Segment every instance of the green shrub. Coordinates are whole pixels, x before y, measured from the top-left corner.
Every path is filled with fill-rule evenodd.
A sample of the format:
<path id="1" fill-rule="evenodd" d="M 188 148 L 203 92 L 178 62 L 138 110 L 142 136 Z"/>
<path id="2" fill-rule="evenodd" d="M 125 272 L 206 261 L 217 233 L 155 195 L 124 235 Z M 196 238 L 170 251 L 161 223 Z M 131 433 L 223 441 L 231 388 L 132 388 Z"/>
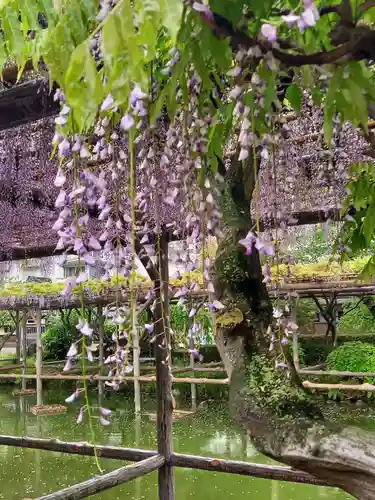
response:
<path id="1" fill-rule="evenodd" d="M 297 313 L 297 323 L 300 329 L 306 332 L 312 332 L 312 322 L 316 319 L 317 309 L 315 302 L 311 299 L 307 298 L 306 299 L 302 299 L 298 302 Z"/>
<path id="2" fill-rule="evenodd" d="M 298 349 L 299 359 L 299 363 L 300 367 L 302 367 L 306 366 L 305 356 L 306 357 L 305 349 L 299 344 Z M 290 349 L 292 356 L 294 352 L 294 348 L 293 344 L 290 344 Z"/>
<path id="3" fill-rule="evenodd" d="M 348 342 L 341 345 L 330 353 L 327 358 L 327 366 L 329 370 L 359 372 L 375 372 L 375 346 L 371 344 L 358 341 L 351 342 Z"/>
<path id="4" fill-rule="evenodd" d="M 228 400 L 228 386 L 226 385 L 199 383 L 201 384 L 196 384 L 198 402 L 209 399 L 222 400 Z M 225 379 L 227 376 L 225 372 L 214 372 L 210 373 L 204 372 L 193 372 L 180 372 L 175 374 L 176 378 L 192 377 L 202 379 Z M 180 398 L 189 401 L 191 397 L 191 384 L 187 382 L 185 383 L 174 383 L 174 392 Z"/>
<path id="5" fill-rule="evenodd" d="M 353 299 L 346 302 L 343 309 L 343 315 L 340 319 L 338 327 L 340 332 L 353 334 L 375 333 L 375 321 L 369 309 L 366 304 L 362 303 L 356 306 L 359 299 Z"/>
<path id="6" fill-rule="evenodd" d="M 43 343 L 44 357 L 47 359 L 54 359 L 58 360 L 65 359 L 68 348 L 78 337 L 78 333 L 75 326 L 78 322 L 78 314 L 73 310 L 68 317 L 66 314 L 64 323 L 60 315 L 51 315 L 47 322 L 47 327 L 42 339 Z"/>
<path id="7" fill-rule="evenodd" d="M 6 333 L 9 333 L 15 330 L 15 323 L 9 311 L 0 311 L 0 328 L 3 328 Z"/>
<path id="8" fill-rule="evenodd" d="M 310 366 L 315 365 L 326 362 L 327 357 L 334 348 L 331 342 L 327 343 L 326 339 L 324 337 L 315 339 L 310 337 L 311 338 L 300 338 L 299 341 L 304 353 L 304 358 L 305 366 Z M 341 341 L 340 337 L 338 340 Z"/>
<path id="9" fill-rule="evenodd" d="M 175 304 L 171 304 L 170 309 L 170 317 L 171 327 L 174 333 L 171 339 L 172 347 L 179 348 L 187 347 L 188 342 L 188 338 L 187 334 L 189 326 L 189 309 L 183 306 Z M 212 344 L 213 338 L 211 317 L 206 308 L 201 307 L 197 313 L 195 319 L 198 322 L 202 322 L 203 328 L 203 334 L 199 336 L 199 340 L 208 344 Z"/>
<path id="10" fill-rule="evenodd" d="M 65 359 L 67 351 L 72 343 L 79 338 L 80 335 L 76 328 L 76 324 L 78 323 L 78 313 L 72 310 L 69 314 L 65 313 L 63 317 L 59 314 L 54 314 L 49 317 L 47 321 L 47 327 L 42 339 L 45 359 L 58 360 Z M 104 328 L 104 343 L 111 343 L 110 339 L 115 329 L 115 325 L 105 321 Z"/>

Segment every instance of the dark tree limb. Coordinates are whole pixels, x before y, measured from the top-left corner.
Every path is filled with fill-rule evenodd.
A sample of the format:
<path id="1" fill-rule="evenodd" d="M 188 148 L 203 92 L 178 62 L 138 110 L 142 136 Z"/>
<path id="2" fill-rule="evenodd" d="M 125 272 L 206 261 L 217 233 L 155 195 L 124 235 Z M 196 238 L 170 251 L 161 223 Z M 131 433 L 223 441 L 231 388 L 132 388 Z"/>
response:
<path id="1" fill-rule="evenodd" d="M 367 0 L 359 6 L 359 9 L 360 13 L 364 13 L 374 7 L 375 7 L 375 0 Z"/>
<path id="2" fill-rule="evenodd" d="M 337 12 L 343 17 L 343 21 L 338 24 L 334 31 L 337 34 L 340 30 L 340 37 L 336 37 L 335 45 L 341 45 L 330 51 L 323 51 L 310 54 L 295 54 L 283 51 L 269 43 L 261 40 L 233 27 L 229 20 L 214 12 L 201 11 L 197 13 L 205 23 L 211 27 L 215 35 L 219 38 L 230 38 L 233 50 L 237 50 L 241 47 L 248 49 L 259 46 L 265 54 L 269 52 L 287 67 L 300 67 L 306 65 L 322 65 L 336 63 L 345 60 L 366 60 L 375 58 L 375 31 L 365 27 L 356 27 L 350 21 L 352 16 L 346 8 L 346 0 L 341 5 L 332 7 L 330 12 Z M 347 28 L 343 30 L 344 34 L 341 34 L 341 27 Z M 346 41 L 341 44 L 342 38 Z"/>

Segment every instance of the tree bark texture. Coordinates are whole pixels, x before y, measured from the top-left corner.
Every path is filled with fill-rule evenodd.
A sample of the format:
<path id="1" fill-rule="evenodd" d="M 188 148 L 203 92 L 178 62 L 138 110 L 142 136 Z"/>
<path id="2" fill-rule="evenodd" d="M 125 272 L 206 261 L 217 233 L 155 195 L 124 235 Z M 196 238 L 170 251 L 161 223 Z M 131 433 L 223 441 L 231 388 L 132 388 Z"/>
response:
<path id="1" fill-rule="evenodd" d="M 216 343 L 230 380 L 230 404 L 238 420 L 260 452 L 278 461 L 307 472 L 334 487 L 339 487 L 361 500 L 375 500 L 375 435 L 361 429 L 340 426 L 326 421 L 315 403 L 312 395 L 302 384 L 295 369 L 290 349 L 282 349 L 290 366 L 289 375 L 276 369 L 274 359 L 269 352 L 269 340 L 266 331 L 272 320 L 272 308 L 263 279 L 259 255 L 254 247 L 251 256 L 246 256 L 244 249 L 238 242 L 254 227 L 249 217 L 251 200 L 255 182 L 253 160 L 245 164 L 234 161 L 226 174 L 222 196 L 223 238 L 219 244 L 213 270 L 216 296 L 228 309 L 216 317 Z"/>

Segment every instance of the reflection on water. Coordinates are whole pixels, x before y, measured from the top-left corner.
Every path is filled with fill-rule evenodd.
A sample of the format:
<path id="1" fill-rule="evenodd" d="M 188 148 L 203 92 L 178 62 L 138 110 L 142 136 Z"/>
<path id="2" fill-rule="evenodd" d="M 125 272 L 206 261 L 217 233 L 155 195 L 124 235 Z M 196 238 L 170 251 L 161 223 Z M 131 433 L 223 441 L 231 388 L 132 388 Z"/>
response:
<path id="1" fill-rule="evenodd" d="M 93 458 L 62 454 L 37 450 L 0 446 L 0 500 L 21 500 L 26 497 L 34 498 L 87 479 L 97 473 Z M 334 489 L 256 479 L 240 476 L 182 469 L 176 469 L 176 499 L 181 500 L 224 500 L 236 496 L 258 500 L 320 500 L 347 500 L 349 496 Z M 177 452 L 267 463 L 267 459 L 256 452 L 252 445 L 240 435 L 225 412 L 214 410 L 188 420 L 178 421 L 174 424 L 174 447 Z M 30 406 L 36 403 L 34 397 L 14 398 L 3 389 L 0 395 L 0 410 L 1 434 L 37 436 L 72 441 L 91 441 L 87 427 L 75 424 L 77 407 L 70 407 L 67 414 L 52 416 L 38 417 L 30 414 Z M 108 429 L 95 425 L 96 441 L 105 444 L 155 449 L 155 423 L 149 421 L 146 417 L 134 418 L 131 402 L 127 402 L 122 396 L 111 396 L 104 404 L 114 410 L 113 423 Z M 157 474 L 155 473 L 90 498 L 97 500 L 124 499 L 141 500 L 157 500 Z M 44 404 L 61 402 L 67 395 L 58 391 L 44 395 Z M 121 466 L 122 462 L 102 459 L 102 466 L 108 471 Z M 151 402 L 148 411 L 153 411 L 155 406 Z"/>
<path id="2" fill-rule="evenodd" d="M 253 445 L 245 438 L 241 435 L 231 433 L 221 430 L 223 431 L 215 431 L 214 436 L 208 439 L 206 444 L 201 448 L 203 454 L 210 456 L 212 455 L 217 456 L 226 456 L 227 458 L 231 458 L 241 456 L 247 459 L 254 458 L 258 453 Z"/>

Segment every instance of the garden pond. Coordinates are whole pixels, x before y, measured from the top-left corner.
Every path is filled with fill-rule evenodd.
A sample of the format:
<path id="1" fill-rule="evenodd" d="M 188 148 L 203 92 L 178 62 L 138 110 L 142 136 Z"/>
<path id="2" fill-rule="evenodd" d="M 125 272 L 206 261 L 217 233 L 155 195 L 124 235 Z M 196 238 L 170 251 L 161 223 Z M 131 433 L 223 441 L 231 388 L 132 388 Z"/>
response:
<path id="1" fill-rule="evenodd" d="M 46 451 L 0 446 L 0 500 L 22 500 L 26 498 L 35 498 L 85 480 L 97 473 L 94 458 L 63 454 Z M 349 500 L 350 496 L 336 489 L 259 479 L 234 475 L 186 469 L 176 469 L 176 499 L 181 500 L 226 500 L 237 497 L 259 500 L 317 500 Z M 249 442 L 243 438 L 233 422 L 226 407 L 214 404 L 187 419 L 175 421 L 173 433 L 175 451 L 184 453 L 263 463 L 272 463 L 269 459 L 259 454 Z M 53 416 L 34 416 L 29 409 L 35 402 L 34 396 L 14 397 L 4 385 L 0 393 L 0 412 L 1 434 L 60 439 L 70 441 L 91 441 L 87 425 L 76 425 L 77 406 L 69 406 L 67 413 Z M 156 449 L 155 424 L 146 414 L 136 421 L 132 409 L 132 402 L 121 395 L 110 395 L 105 402 L 106 406 L 113 410 L 112 425 L 103 428 L 95 420 L 96 441 L 107 445 Z M 96 500 L 157 500 L 157 472 L 91 497 Z M 373 420 L 366 412 L 353 406 L 354 410 L 348 413 L 355 424 L 371 427 Z M 62 403 L 69 392 L 58 388 L 44 393 L 44 404 Z M 101 459 L 101 463 L 106 472 L 122 466 L 120 461 Z M 153 401 L 145 401 L 144 407 L 148 412 L 156 411 Z"/>

